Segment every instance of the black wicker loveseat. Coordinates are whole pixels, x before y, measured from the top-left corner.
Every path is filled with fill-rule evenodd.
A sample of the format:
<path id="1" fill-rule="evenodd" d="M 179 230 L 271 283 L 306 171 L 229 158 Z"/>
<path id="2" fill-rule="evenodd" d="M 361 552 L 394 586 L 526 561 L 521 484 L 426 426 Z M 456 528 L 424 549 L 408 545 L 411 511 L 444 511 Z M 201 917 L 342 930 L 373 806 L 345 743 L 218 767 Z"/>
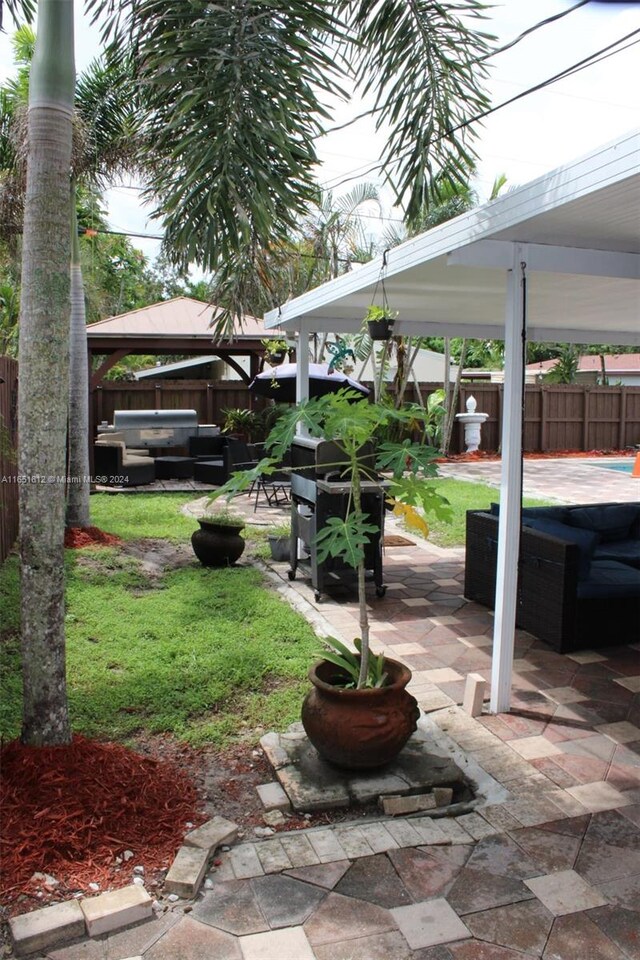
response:
<path id="1" fill-rule="evenodd" d="M 563 653 L 593 647 L 637 642 L 640 637 L 640 503 L 524 508 L 520 544 L 516 617 L 516 624 Z M 493 504 L 490 511 L 468 511 L 466 525 L 465 597 L 492 608 L 495 602 L 498 525 L 498 506 Z"/>

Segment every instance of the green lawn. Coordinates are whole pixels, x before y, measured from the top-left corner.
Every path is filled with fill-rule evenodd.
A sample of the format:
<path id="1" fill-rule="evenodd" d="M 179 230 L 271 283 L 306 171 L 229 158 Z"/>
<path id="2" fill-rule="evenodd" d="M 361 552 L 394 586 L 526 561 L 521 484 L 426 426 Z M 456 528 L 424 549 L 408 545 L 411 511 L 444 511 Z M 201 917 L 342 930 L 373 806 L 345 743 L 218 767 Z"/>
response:
<path id="1" fill-rule="evenodd" d="M 258 724 L 280 729 L 299 718 L 300 703 L 307 688 L 306 673 L 319 644 L 307 622 L 266 586 L 259 571 L 248 564 L 220 570 L 202 567 L 196 560 L 150 580 L 141 569 L 140 561 L 119 548 L 66 551 L 67 599 L 66 625 L 69 699 L 74 729 L 91 737 L 126 740 L 137 732 L 167 732 L 192 743 L 227 743 L 240 738 Z M 182 505 L 193 498 L 189 495 L 100 495 L 91 498 L 93 524 L 126 540 L 154 539 L 186 544 L 197 523 L 179 512 Z M 0 569 L 0 600 L 3 613 L 0 653 L 0 737 L 11 738 L 19 734 L 21 702 L 17 557 L 13 556 Z M 450 479 L 438 481 L 437 488 L 451 501 L 454 523 L 433 522 L 430 538 L 439 545 L 462 544 L 466 509 L 486 507 L 499 496 L 494 488 Z M 247 536 L 257 553 L 265 553 L 264 533 L 247 527 Z"/>
<path id="2" fill-rule="evenodd" d="M 67 653 L 70 708 L 75 731 L 99 738 L 126 739 L 138 731 L 169 732 L 192 743 L 233 741 L 258 724 L 281 728 L 298 719 L 307 669 L 319 644 L 307 622 L 264 585 L 260 571 L 247 565 L 221 570 L 204 568 L 193 557 L 193 563 L 151 581 L 141 572 L 140 563 L 117 548 L 67 551 Z M 92 523 L 124 538 L 148 537 L 187 541 L 196 523 L 179 515 L 179 508 L 189 497 L 135 495 L 119 496 L 105 495 L 92 497 Z M 9 738 L 19 734 L 21 692 L 19 670 L 17 558 L 11 557 L 0 570 L 0 595 L 5 613 L 3 620 L 4 642 L 0 648 L 3 691 L 0 700 L 0 735 Z"/>

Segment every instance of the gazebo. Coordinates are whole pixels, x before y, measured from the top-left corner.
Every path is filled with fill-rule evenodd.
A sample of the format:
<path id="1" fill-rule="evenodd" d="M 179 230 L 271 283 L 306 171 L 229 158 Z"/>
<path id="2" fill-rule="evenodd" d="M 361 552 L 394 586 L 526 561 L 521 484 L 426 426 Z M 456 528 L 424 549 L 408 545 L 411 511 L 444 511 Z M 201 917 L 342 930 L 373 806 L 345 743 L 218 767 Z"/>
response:
<path id="1" fill-rule="evenodd" d="M 261 340 L 276 335 L 275 331 L 265 331 L 263 321 L 251 316 L 245 316 L 243 323 L 236 323 L 232 340 L 214 340 L 212 325 L 218 312 L 218 307 L 187 297 L 178 297 L 89 324 L 87 330 L 90 370 L 94 356 L 105 356 L 104 360 L 92 374 L 90 387 L 95 388 L 115 364 L 130 354 L 155 355 L 213 355 L 221 359 L 235 370 L 246 384 L 259 372 L 260 359 L 265 350 Z M 234 360 L 238 356 L 250 356 L 250 370 L 249 374 Z"/>
<path id="2" fill-rule="evenodd" d="M 640 344 L 640 132 L 635 131 L 500 197 L 410 240 L 348 274 L 323 285 L 266 314 L 265 327 L 295 331 L 301 342 L 316 332 L 348 333 L 360 330 L 364 314 L 383 282 L 390 308 L 398 313 L 393 334 L 412 336 L 434 335 L 505 339 L 505 371 L 501 493 L 491 703 L 493 713 L 509 710 L 514 641 L 521 496 L 522 388 L 526 340 L 590 343 Z M 307 350 L 299 348 L 298 399 L 307 396 Z"/>

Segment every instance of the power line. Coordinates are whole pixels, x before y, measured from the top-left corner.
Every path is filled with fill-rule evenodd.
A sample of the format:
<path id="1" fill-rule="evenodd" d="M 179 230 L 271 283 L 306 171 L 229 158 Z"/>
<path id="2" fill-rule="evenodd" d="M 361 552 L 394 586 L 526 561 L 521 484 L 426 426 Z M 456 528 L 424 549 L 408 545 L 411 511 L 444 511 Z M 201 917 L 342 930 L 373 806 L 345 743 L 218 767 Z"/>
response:
<path id="1" fill-rule="evenodd" d="M 547 79 L 521 92 L 493 107 L 468 118 L 457 125 L 448 129 L 430 142 L 436 143 L 480 120 L 484 119 L 511 104 L 529 95 L 545 88 L 560 80 L 579 72 L 629 48 L 640 41 L 635 41 L 617 49 L 611 49 L 640 33 L 640 28 L 622 37 L 605 47 Z M 371 166 L 353 169 L 350 173 L 335 182 L 325 181 L 323 185 L 325 189 L 333 189 L 346 183 L 360 175 L 366 175 L 380 170 L 383 165 L 380 161 Z M 395 162 L 409 155 L 409 151 L 397 157 Z"/>
<path id="2" fill-rule="evenodd" d="M 493 50 L 471 62 L 472 63 L 482 63 L 507 50 L 512 48 L 528 36 L 542 27 L 546 26 L 564 17 L 590 2 L 590 0 L 580 0 L 573 7 L 538 22 L 525 30 L 515 38 L 502 46 Z M 346 128 L 359 120 L 368 116 L 375 112 L 379 112 L 383 109 L 380 107 L 373 111 L 369 111 L 362 113 L 355 117 L 338 126 L 334 127 L 327 131 L 329 133 L 336 132 Z"/>
<path id="3" fill-rule="evenodd" d="M 546 26 L 564 17 L 590 2 L 590 0 L 580 0 L 574 6 L 549 17 L 537 23 L 526 29 L 519 35 L 511 41 L 485 55 L 475 62 L 483 62 L 495 56 L 512 48 L 528 36 L 542 27 Z"/>

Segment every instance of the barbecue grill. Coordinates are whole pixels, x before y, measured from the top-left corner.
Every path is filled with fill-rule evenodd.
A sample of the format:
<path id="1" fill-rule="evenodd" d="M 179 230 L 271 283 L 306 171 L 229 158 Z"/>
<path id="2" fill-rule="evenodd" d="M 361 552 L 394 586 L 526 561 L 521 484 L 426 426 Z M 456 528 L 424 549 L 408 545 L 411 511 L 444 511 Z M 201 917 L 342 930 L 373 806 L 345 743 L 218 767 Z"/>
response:
<path id="1" fill-rule="evenodd" d="M 300 436 L 292 441 L 291 455 L 291 539 L 289 580 L 295 579 L 298 563 L 298 539 L 309 555 L 311 579 L 316 601 L 320 599 L 328 579 L 342 579 L 347 571 L 355 572 L 340 559 L 331 557 L 319 563 L 317 558 L 316 535 L 331 517 L 345 518 L 349 505 L 351 482 L 341 474 L 341 463 L 345 469 L 347 465 L 345 454 L 335 442 Z M 378 532 L 371 535 L 365 551 L 365 566 L 367 571 L 372 571 L 377 596 L 382 597 L 386 591 L 383 581 L 382 544 L 384 526 L 386 481 L 376 480 L 362 480 L 362 503 L 369 522 L 377 527 Z M 374 475 L 375 454 L 372 445 L 363 446 L 360 460 L 369 477 Z"/>
<path id="2" fill-rule="evenodd" d="M 140 448 L 158 448 L 186 446 L 190 436 L 215 436 L 221 431 L 215 426 L 198 426 L 197 411 L 188 409 L 148 410 L 114 410 L 113 427 L 98 427 L 98 434 L 116 432 L 124 435 L 124 439 L 127 447 Z"/>

